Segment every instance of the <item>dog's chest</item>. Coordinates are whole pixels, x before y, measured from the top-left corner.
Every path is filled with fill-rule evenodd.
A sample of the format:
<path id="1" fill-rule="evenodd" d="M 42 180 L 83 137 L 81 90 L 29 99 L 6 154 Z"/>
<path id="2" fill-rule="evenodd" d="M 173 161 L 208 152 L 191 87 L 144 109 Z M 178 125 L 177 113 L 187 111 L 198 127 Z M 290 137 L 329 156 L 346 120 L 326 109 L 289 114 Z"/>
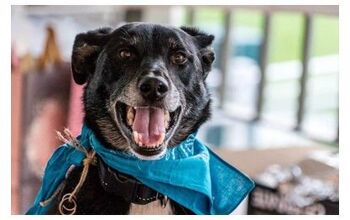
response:
<path id="1" fill-rule="evenodd" d="M 161 205 L 159 200 L 152 202 L 145 205 L 143 205 L 131 204 L 129 212 L 130 215 L 169 215 L 173 214 L 170 203 L 169 205 L 168 203 L 164 209 Z"/>

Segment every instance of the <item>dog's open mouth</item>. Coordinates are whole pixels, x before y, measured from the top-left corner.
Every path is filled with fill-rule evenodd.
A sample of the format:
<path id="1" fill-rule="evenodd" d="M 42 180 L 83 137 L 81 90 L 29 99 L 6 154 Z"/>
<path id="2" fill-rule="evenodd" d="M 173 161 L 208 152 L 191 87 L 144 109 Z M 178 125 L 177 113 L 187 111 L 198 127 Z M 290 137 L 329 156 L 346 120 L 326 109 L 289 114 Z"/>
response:
<path id="1" fill-rule="evenodd" d="M 116 111 L 118 123 L 124 134 L 129 140 L 131 147 L 136 154 L 143 156 L 153 156 L 161 154 L 165 151 L 166 146 L 174 131 L 178 123 L 177 124 L 181 110 L 180 106 L 174 112 L 170 112 L 162 108 L 150 106 L 137 106 L 133 107 L 121 102 L 117 102 L 116 107 Z"/>

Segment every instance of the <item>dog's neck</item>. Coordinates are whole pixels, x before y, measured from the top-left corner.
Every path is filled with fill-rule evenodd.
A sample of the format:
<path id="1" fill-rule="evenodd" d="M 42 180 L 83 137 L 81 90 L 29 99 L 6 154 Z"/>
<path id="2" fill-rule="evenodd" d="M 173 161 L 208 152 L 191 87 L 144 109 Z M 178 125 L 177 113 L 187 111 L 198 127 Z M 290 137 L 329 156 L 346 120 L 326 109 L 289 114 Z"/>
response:
<path id="1" fill-rule="evenodd" d="M 172 213 L 171 205 L 167 203 L 167 198 L 146 186 L 140 183 L 136 183 L 137 181 L 136 179 L 127 176 L 112 170 L 105 165 L 100 159 L 99 162 L 99 175 L 101 182 L 102 187 L 107 191 L 111 193 L 120 192 L 117 194 L 124 193 L 130 194 L 122 196 L 126 199 L 130 195 L 137 195 L 135 196 L 140 198 L 136 200 L 131 196 L 128 200 L 134 201 L 137 203 L 131 203 L 129 211 L 129 214 L 147 214 L 168 215 Z M 143 204 L 142 201 L 147 200 L 152 193 L 152 192 L 156 193 L 157 198 L 159 194 L 161 198 L 154 201 Z M 129 192 L 130 187 L 135 189 Z M 134 187 L 138 184 L 137 188 Z M 149 197 L 145 197 L 146 194 Z"/>

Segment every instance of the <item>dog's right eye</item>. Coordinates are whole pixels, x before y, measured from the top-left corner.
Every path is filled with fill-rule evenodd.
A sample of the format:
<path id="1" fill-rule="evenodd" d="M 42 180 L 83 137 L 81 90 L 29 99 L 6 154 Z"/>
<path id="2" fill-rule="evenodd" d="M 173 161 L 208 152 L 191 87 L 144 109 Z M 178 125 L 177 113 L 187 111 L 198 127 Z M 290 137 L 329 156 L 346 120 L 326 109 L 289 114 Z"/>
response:
<path id="1" fill-rule="evenodd" d="M 133 59 L 133 58 L 135 55 L 131 50 L 127 49 L 123 49 L 119 51 L 119 57 L 123 59 L 128 60 Z"/>

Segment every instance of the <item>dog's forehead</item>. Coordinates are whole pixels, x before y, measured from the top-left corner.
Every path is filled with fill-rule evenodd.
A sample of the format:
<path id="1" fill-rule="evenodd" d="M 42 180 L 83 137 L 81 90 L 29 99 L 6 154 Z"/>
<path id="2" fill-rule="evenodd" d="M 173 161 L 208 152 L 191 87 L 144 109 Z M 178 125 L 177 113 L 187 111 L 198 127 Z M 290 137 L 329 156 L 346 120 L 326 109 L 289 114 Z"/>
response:
<path id="1" fill-rule="evenodd" d="M 121 36 L 121 37 L 128 41 L 132 44 L 136 44 L 142 42 L 146 43 L 149 42 L 162 40 L 162 43 L 167 43 L 171 47 L 175 47 L 179 44 L 184 41 L 190 41 L 190 36 L 180 29 L 175 27 L 165 26 L 157 24 L 141 23 L 132 23 L 123 26 L 115 31 Z"/>

